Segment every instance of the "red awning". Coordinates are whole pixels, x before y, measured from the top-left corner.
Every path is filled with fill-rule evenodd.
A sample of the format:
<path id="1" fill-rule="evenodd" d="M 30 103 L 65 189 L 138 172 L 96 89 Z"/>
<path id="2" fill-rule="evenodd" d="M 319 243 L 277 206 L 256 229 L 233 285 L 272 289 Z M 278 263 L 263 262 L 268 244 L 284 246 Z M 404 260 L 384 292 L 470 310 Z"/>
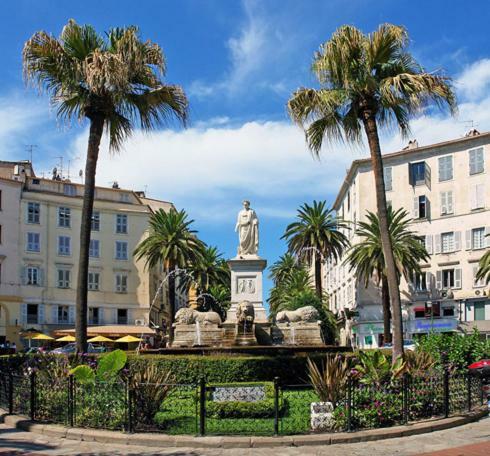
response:
<path id="1" fill-rule="evenodd" d="M 423 306 L 417 306 L 419 307 L 414 307 L 413 310 L 415 312 L 425 312 L 425 307 Z"/>

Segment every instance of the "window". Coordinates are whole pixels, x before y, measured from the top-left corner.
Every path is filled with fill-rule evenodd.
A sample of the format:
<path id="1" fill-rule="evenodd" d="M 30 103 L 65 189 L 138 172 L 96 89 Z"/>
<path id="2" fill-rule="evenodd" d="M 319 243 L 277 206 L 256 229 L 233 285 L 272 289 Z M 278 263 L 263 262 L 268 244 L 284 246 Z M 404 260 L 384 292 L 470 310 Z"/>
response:
<path id="1" fill-rule="evenodd" d="M 384 178 L 385 190 L 387 191 L 391 191 L 392 189 L 392 167 L 385 167 L 384 170 Z"/>
<path id="2" fill-rule="evenodd" d="M 76 188 L 74 185 L 70 184 L 64 184 L 63 188 L 64 192 L 65 195 L 70 196 L 76 196 L 77 193 Z"/>
<path id="3" fill-rule="evenodd" d="M 479 148 L 470 150 L 469 153 L 469 174 L 471 175 L 478 174 L 484 172 L 484 151 L 483 146 Z"/>
<path id="4" fill-rule="evenodd" d="M 483 300 L 482 302 L 478 301 L 479 302 L 474 302 L 474 320 L 477 321 L 481 321 L 486 319 L 485 316 L 485 303 Z"/>
<path id="5" fill-rule="evenodd" d="M 26 284 L 29 285 L 40 285 L 40 271 L 38 267 L 30 266 L 26 268 Z"/>
<path id="6" fill-rule="evenodd" d="M 117 309 L 117 324 L 128 324 L 128 310 L 126 309 Z"/>
<path id="7" fill-rule="evenodd" d="M 71 209 L 67 207 L 59 207 L 58 210 L 58 226 L 61 227 L 69 228 L 71 225 Z"/>
<path id="8" fill-rule="evenodd" d="M 100 278 L 100 274 L 97 272 L 89 272 L 88 275 L 88 290 L 93 291 L 97 291 L 99 290 Z"/>
<path id="9" fill-rule="evenodd" d="M 453 178 L 453 158 L 450 154 L 449 156 L 441 157 L 438 159 L 439 169 L 439 180 L 440 182 L 450 180 Z"/>
<path id="10" fill-rule="evenodd" d="M 30 252 L 40 252 L 40 235 L 41 234 L 37 233 L 28 232 L 27 235 L 27 243 L 26 250 Z"/>
<path id="11" fill-rule="evenodd" d="M 64 305 L 61 305 L 57 306 L 57 314 L 58 324 L 68 324 L 69 322 L 69 306 Z"/>
<path id="12" fill-rule="evenodd" d="M 367 346 L 371 346 L 373 343 L 373 336 L 371 335 L 369 335 L 364 337 L 364 344 Z"/>
<path id="13" fill-rule="evenodd" d="M 59 236 L 58 239 L 58 255 L 64 255 L 62 256 L 70 255 L 71 253 L 71 238 L 68 236 Z"/>
<path id="14" fill-rule="evenodd" d="M 415 163 L 410 163 L 410 183 L 414 186 L 419 185 L 423 185 L 425 182 L 426 184 L 428 167 L 425 162 L 419 162 Z"/>
<path id="15" fill-rule="evenodd" d="M 90 307 L 89 310 L 89 324 L 92 325 L 96 325 L 100 324 L 100 316 L 99 318 L 100 311 L 99 313 L 99 308 L 95 307 Z"/>
<path id="16" fill-rule="evenodd" d="M 448 232 L 446 233 L 442 233 L 441 236 L 441 245 L 442 253 L 449 253 L 455 251 L 454 232 Z"/>
<path id="17" fill-rule="evenodd" d="M 473 266 L 473 286 L 474 288 L 485 287 L 486 285 L 486 281 L 485 277 L 483 277 L 478 280 L 476 279 L 477 273 L 479 269 L 479 266 Z"/>
<path id="18" fill-rule="evenodd" d="M 128 245 L 126 241 L 116 241 L 116 259 L 121 260 L 127 260 L 128 258 Z"/>
<path id="19" fill-rule="evenodd" d="M 455 313 L 454 307 L 444 307 L 443 310 L 443 317 L 452 317 L 456 314 Z"/>
<path id="20" fill-rule="evenodd" d="M 99 240 L 93 239 L 90 240 L 89 249 L 89 256 L 93 258 L 99 258 L 100 254 L 100 244 Z"/>
<path id="21" fill-rule="evenodd" d="M 436 288 L 439 290 L 445 290 L 453 288 L 456 289 L 461 289 L 462 283 L 462 271 L 459 267 L 455 269 L 446 269 L 437 271 L 436 276 Z"/>
<path id="22" fill-rule="evenodd" d="M 453 192 L 451 191 L 444 191 L 440 193 L 441 199 L 440 213 L 441 215 L 445 215 L 452 214 L 453 212 Z"/>
<path id="23" fill-rule="evenodd" d="M 485 191 L 484 184 L 479 184 L 471 186 L 470 191 L 470 206 L 471 210 L 481 209 L 485 207 Z"/>
<path id="24" fill-rule="evenodd" d="M 70 270 L 66 269 L 58 269 L 58 280 L 57 284 L 58 288 L 69 288 L 70 286 L 70 279 L 71 273 L 70 275 Z"/>
<path id="25" fill-rule="evenodd" d="M 127 223 L 127 215 L 120 214 L 116 214 L 116 233 L 121 234 L 127 234 L 128 230 Z"/>
<path id="26" fill-rule="evenodd" d="M 91 231 L 99 231 L 100 229 L 100 212 L 96 211 L 95 210 L 92 214 L 91 227 Z"/>
<path id="27" fill-rule="evenodd" d="M 30 324 L 37 324 L 38 322 L 38 304 L 27 304 L 27 323 Z"/>
<path id="28" fill-rule="evenodd" d="M 119 293 L 126 293 L 127 291 L 127 275 L 125 274 L 119 273 L 117 274 L 116 275 L 116 289 L 115 291 Z"/>
<path id="29" fill-rule="evenodd" d="M 485 228 L 476 228 L 471 230 L 471 248 L 474 249 L 480 249 L 485 248 Z"/>
<path id="30" fill-rule="evenodd" d="M 425 317 L 440 317 L 440 303 L 438 302 L 433 302 L 429 301 L 425 303 Z"/>
<path id="31" fill-rule="evenodd" d="M 120 201 L 122 202 L 129 203 L 130 201 L 130 199 L 129 194 L 125 193 L 120 193 Z"/>
<path id="32" fill-rule="evenodd" d="M 428 199 L 424 194 L 414 198 L 414 218 L 417 219 L 424 219 L 429 218 L 429 214 L 430 212 L 429 207 L 429 203 Z"/>
<path id="33" fill-rule="evenodd" d="M 417 292 L 423 292 L 427 291 L 427 280 L 426 273 L 423 272 L 419 274 L 414 274 L 413 281 L 414 290 Z"/>
<path id="34" fill-rule="evenodd" d="M 38 203 L 32 202 L 28 202 L 27 209 L 27 223 L 34 224 L 39 224 L 40 222 L 40 204 Z"/>

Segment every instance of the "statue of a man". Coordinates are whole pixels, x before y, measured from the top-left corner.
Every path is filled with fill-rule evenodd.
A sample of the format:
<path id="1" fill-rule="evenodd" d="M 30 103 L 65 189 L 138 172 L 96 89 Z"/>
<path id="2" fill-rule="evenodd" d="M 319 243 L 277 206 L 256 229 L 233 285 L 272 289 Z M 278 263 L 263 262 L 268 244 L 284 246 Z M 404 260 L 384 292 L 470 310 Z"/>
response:
<path id="1" fill-rule="evenodd" d="M 238 256 L 249 255 L 258 255 L 258 244 L 259 240 L 258 233 L 258 219 L 254 210 L 250 208 L 250 202 L 246 200 L 243 203 L 243 209 L 238 214 L 235 230 L 239 235 L 239 239 Z"/>

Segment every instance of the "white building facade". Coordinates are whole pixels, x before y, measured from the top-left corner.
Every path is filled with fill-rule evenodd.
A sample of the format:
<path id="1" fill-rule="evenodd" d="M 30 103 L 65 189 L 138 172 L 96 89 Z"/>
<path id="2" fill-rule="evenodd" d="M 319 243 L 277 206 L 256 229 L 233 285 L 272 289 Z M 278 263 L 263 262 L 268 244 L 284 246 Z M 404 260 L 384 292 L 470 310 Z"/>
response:
<path id="1" fill-rule="evenodd" d="M 404 150 L 383 156 L 386 197 L 393 209 L 403 208 L 410 214 L 412 231 L 423 237 L 431 261 L 421 265 L 422 274 L 407 281 L 403 280 L 400 287 L 403 312 L 405 339 L 411 339 L 416 335 L 431 332 L 449 332 L 476 327 L 484 334 L 490 334 L 490 301 L 488 297 L 488 286 L 482 281 L 474 280 L 479 260 L 490 247 L 490 139 L 490 133 L 480 134 L 474 130 L 462 139 L 421 147 L 414 141 Z M 330 296 L 331 311 L 336 312 L 342 324 L 341 332 L 342 342 L 361 347 L 377 347 L 383 344 L 383 324 L 380 289 L 374 279 L 367 288 L 356 279 L 342 259 L 336 264 L 328 260 L 324 270 L 325 287 Z M 376 212 L 374 177 L 369 158 L 353 162 L 334 204 L 334 208 L 340 217 L 351 223 L 351 228 L 347 233 L 353 245 L 359 241 L 355 234 L 356 223 L 366 220 L 367 211 Z"/>

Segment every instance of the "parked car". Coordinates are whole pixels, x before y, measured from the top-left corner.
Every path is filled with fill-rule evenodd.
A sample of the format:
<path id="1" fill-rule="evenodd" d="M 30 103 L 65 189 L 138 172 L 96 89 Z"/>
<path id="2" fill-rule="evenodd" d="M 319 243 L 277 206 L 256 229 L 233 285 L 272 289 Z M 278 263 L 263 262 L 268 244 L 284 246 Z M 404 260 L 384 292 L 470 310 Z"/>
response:
<path id="1" fill-rule="evenodd" d="M 413 340 L 412 340 L 407 339 L 403 341 L 403 346 L 405 350 L 415 351 L 415 344 Z M 388 349 L 392 349 L 393 348 L 393 344 L 391 343 L 385 343 L 382 348 Z"/>
<path id="2" fill-rule="evenodd" d="M 76 344 L 74 343 L 70 343 L 66 345 L 55 349 L 50 351 L 50 353 L 55 354 L 71 354 L 76 352 Z M 89 343 L 88 342 L 87 353 L 99 353 L 103 351 L 102 349 L 101 351 L 101 346 L 94 346 L 93 344 Z"/>

